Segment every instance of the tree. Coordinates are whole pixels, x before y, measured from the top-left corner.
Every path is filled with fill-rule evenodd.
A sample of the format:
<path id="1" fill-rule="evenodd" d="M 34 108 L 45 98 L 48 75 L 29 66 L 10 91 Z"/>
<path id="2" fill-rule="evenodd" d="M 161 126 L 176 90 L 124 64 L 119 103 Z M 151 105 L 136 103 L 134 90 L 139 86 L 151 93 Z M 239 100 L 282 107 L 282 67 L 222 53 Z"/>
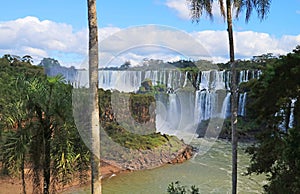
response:
<path id="1" fill-rule="evenodd" d="M 55 191 L 55 184 L 51 183 L 57 182 L 60 177 L 56 172 L 59 171 L 64 175 L 68 174 L 72 174 L 73 171 L 68 168 L 68 172 L 61 172 L 61 169 L 66 168 L 69 162 L 75 163 L 77 159 L 76 155 L 73 151 L 75 145 L 69 145 L 69 143 L 73 137 L 67 136 L 68 133 L 73 133 L 76 129 L 71 115 L 71 86 L 63 83 L 63 79 L 60 75 L 55 77 L 39 78 L 33 78 L 24 86 L 27 88 L 28 96 L 27 104 L 30 114 L 31 121 L 29 123 L 30 127 L 32 131 L 31 136 L 31 141 L 29 153 L 30 153 L 30 163 L 32 163 L 33 169 L 33 181 L 35 185 L 34 192 L 39 194 L 40 190 L 40 182 L 43 181 L 43 194 L 49 194 L 51 189 Z M 59 166 L 57 158 L 60 158 L 63 164 Z M 65 150 L 59 150 L 58 147 L 65 147 Z M 75 155 L 74 158 L 67 158 L 71 155 Z M 65 157 L 69 160 L 64 160 Z"/>
<path id="2" fill-rule="evenodd" d="M 237 131 L 237 97 L 238 91 L 237 93 L 236 72 L 236 65 L 234 53 L 234 43 L 232 19 L 233 11 L 234 7 L 236 11 L 236 18 L 238 18 L 243 9 L 246 9 L 246 15 L 245 19 L 247 23 L 250 18 L 253 8 L 255 8 L 257 12 L 260 19 L 264 19 L 269 10 L 270 6 L 271 0 L 217 0 L 219 4 L 221 14 L 224 19 L 227 23 L 227 28 L 229 44 L 229 52 L 231 68 L 231 94 L 231 116 L 232 138 L 232 193 L 235 194 L 237 189 L 237 140 L 238 142 Z M 186 0 L 189 2 L 191 15 L 192 15 L 192 20 L 198 22 L 199 24 L 200 18 L 205 11 L 212 20 L 213 17 L 212 10 L 212 6 L 215 1 L 213 0 Z"/>
<path id="3" fill-rule="evenodd" d="M 131 62 L 130 61 L 126 61 L 125 63 L 121 65 L 119 69 L 121 70 L 125 70 L 131 67 Z"/>
<path id="4" fill-rule="evenodd" d="M 102 193 L 101 184 L 100 160 L 100 126 L 98 98 L 98 39 L 98 30 L 97 17 L 96 4 L 96 0 L 88 0 L 88 15 L 89 37 L 89 86 L 91 98 L 91 102 L 89 103 L 90 109 L 91 116 L 90 114 L 91 138 L 91 143 L 92 147 L 91 154 L 92 181 L 92 193 L 97 194 Z"/>
<path id="5" fill-rule="evenodd" d="M 72 86 L 64 83 L 62 77 L 46 77 L 41 67 L 33 66 L 26 60 L 19 61 L 17 56 L 12 60 L 8 60 L 7 57 L 0 58 L 0 128 L 0 149 L 4 151 L 0 153 L 0 162 L 9 174 L 21 174 L 24 194 L 26 190 L 24 165 L 32 169 L 29 173 L 33 183 L 34 193 L 42 193 L 41 185 L 44 180 L 44 193 L 55 190 L 58 182 L 62 186 L 72 180 L 72 175 L 79 172 L 80 178 L 87 169 L 87 165 L 89 158 L 85 157 L 89 154 L 88 150 L 82 142 L 75 125 L 72 115 Z"/>
<path id="6" fill-rule="evenodd" d="M 281 57 L 274 62 L 267 62 L 267 67 L 264 71 L 260 79 L 252 83 L 251 89 L 249 96 L 253 102 L 249 108 L 249 116 L 258 123 L 262 129 L 257 138 L 258 142 L 254 145 L 248 148 L 247 151 L 251 156 L 251 163 L 248 169 L 248 173 L 266 174 L 269 181 L 268 185 L 264 186 L 266 193 L 300 193 L 300 132 L 300 82 L 299 78 L 300 74 L 300 45 L 293 52 Z"/>
<path id="7" fill-rule="evenodd" d="M 181 185 L 179 181 L 176 181 L 174 184 L 173 182 L 168 185 L 167 192 L 170 194 L 198 194 L 200 193 L 199 188 L 198 188 L 194 185 L 192 185 L 190 189 L 185 186 L 186 185 Z"/>
<path id="8" fill-rule="evenodd" d="M 14 96 L 14 101 L 9 103 L 4 107 L 3 107 L 5 111 L 2 111 L 2 118 L 8 127 L 16 129 L 14 131 L 10 131 L 6 134 L 5 143 L 1 146 L 1 150 L 3 150 L 2 157 L 2 162 L 6 169 L 8 169 L 12 173 L 16 173 L 21 170 L 22 188 L 22 193 L 26 194 L 25 169 L 25 162 L 26 158 L 25 158 L 28 153 L 29 146 L 30 142 L 30 130 L 25 121 L 29 119 L 27 112 L 26 104 L 22 98 L 26 97 L 21 94 Z"/>

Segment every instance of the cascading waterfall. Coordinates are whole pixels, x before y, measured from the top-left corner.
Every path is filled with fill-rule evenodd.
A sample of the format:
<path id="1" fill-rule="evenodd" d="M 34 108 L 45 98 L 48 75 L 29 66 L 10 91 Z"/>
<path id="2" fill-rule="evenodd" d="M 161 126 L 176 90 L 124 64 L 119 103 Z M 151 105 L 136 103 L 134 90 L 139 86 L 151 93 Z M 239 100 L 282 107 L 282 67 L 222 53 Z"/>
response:
<path id="1" fill-rule="evenodd" d="M 290 128 L 294 127 L 294 107 L 297 100 L 298 99 L 292 99 L 291 102 L 291 107 L 289 119 L 288 127 Z"/>
<path id="2" fill-rule="evenodd" d="M 207 120 L 214 116 L 213 112 L 214 106 L 216 104 L 215 101 L 215 93 L 211 93 L 204 91 L 196 91 L 195 109 L 194 111 L 196 116 L 195 121 L 195 123 L 197 123 L 203 120 Z"/>
<path id="3" fill-rule="evenodd" d="M 177 95 L 175 94 L 169 94 L 169 106 L 167 108 L 167 122 L 170 123 L 170 129 L 176 129 L 179 123 L 178 123 L 180 119 L 179 116 L 181 115 L 177 114 L 180 112 L 180 108 L 178 104 Z"/>
<path id="4" fill-rule="evenodd" d="M 244 93 L 240 93 L 239 95 L 239 99 L 238 103 L 239 101 L 238 108 L 238 115 L 243 116 L 245 116 L 246 111 L 245 113 L 246 98 L 247 94 L 246 92 Z"/>
<path id="5" fill-rule="evenodd" d="M 193 128 L 201 122 L 213 118 L 228 118 L 230 115 L 230 85 L 231 75 L 229 71 L 221 70 L 199 71 L 195 79 L 196 80 L 190 80 L 189 72 L 184 72 L 174 69 L 159 69 L 155 70 L 136 71 L 130 70 L 123 71 L 103 70 L 99 71 L 99 87 L 104 89 L 117 90 L 125 92 L 134 92 L 138 90 L 143 80 L 147 79 L 151 80 L 153 85 L 162 84 L 169 88 L 171 92 L 170 94 L 165 94 L 167 98 L 156 97 L 157 102 L 156 117 L 157 129 L 162 132 L 178 130 L 191 130 L 186 126 L 190 126 Z M 261 73 L 260 71 L 250 70 L 241 70 L 238 75 L 238 79 L 239 83 L 246 82 L 250 79 L 259 77 Z M 239 93 L 238 110 L 238 115 L 242 116 L 246 115 L 245 105 L 247 96 L 247 93 Z M 82 78 L 87 77 L 82 71 L 78 76 Z M 192 84 L 188 83 L 193 81 L 197 83 Z M 88 83 L 86 80 L 86 82 L 82 81 L 82 83 Z"/>
<path id="6" fill-rule="evenodd" d="M 185 74 L 185 77 L 183 86 L 184 88 L 187 84 L 188 80 L 188 70 Z"/>
<path id="7" fill-rule="evenodd" d="M 227 92 L 229 93 L 227 93 L 222 106 L 222 110 L 221 113 L 220 118 L 223 118 L 224 119 L 229 117 L 230 115 L 230 101 L 231 93 Z"/>

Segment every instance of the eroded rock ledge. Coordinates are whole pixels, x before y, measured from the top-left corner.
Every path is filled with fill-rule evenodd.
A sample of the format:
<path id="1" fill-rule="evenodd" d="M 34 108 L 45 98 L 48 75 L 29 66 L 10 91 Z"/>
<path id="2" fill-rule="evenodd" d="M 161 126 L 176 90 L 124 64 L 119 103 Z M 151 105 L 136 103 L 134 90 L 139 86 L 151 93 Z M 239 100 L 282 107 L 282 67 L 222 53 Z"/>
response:
<path id="1" fill-rule="evenodd" d="M 172 139 L 172 140 L 163 145 L 158 148 L 151 149 L 145 150 L 127 150 L 127 154 L 123 153 L 118 158 L 114 159 L 108 159 L 104 158 L 101 162 L 101 169 L 103 178 L 122 172 L 129 172 L 139 170 L 151 169 L 159 167 L 168 164 L 172 164 L 181 163 L 189 159 L 193 156 L 194 152 L 192 146 L 188 145 L 181 141 L 176 139 Z"/>

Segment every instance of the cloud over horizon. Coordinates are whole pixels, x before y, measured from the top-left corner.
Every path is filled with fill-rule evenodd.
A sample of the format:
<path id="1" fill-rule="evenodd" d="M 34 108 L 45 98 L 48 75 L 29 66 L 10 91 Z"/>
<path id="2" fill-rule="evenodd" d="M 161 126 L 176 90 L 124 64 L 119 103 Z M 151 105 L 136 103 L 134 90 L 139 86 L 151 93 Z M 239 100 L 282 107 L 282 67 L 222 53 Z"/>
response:
<path id="1" fill-rule="evenodd" d="M 46 57 L 50 55 L 52 50 L 53 51 L 65 53 L 73 53 L 80 54 L 86 51 L 86 47 L 81 46 L 87 42 L 86 30 L 74 32 L 71 25 L 66 24 L 62 23 L 57 23 L 52 21 L 46 20 L 42 21 L 35 17 L 27 16 L 27 17 L 5 22 L 0 22 L 0 52 L 12 52 L 16 54 L 21 54 L 25 53 L 34 57 Z"/>
<path id="2" fill-rule="evenodd" d="M 99 35 L 101 55 L 101 60 L 112 65 L 121 65 L 122 61 L 131 60 L 136 64 L 145 58 L 150 58 L 168 60 L 174 60 L 183 57 L 200 58 L 214 61 L 215 62 L 224 62 L 228 61 L 228 44 L 227 31 L 216 31 L 212 30 L 187 32 L 171 27 L 152 25 L 123 29 L 116 27 L 105 27 L 99 29 Z M 10 21 L 0 22 L 0 55 L 11 54 L 22 56 L 27 55 L 31 55 L 37 64 L 43 57 L 49 57 L 58 59 L 63 65 L 80 67 L 87 57 L 88 38 L 87 29 L 75 31 L 71 25 L 47 20 L 42 21 L 35 17 L 29 16 Z M 235 49 L 237 58 L 245 59 L 257 55 L 268 53 L 281 54 L 285 54 L 292 51 L 298 45 L 300 45 L 300 35 L 284 35 L 280 37 L 275 37 L 269 34 L 265 33 L 249 31 L 234 32 L 235 38 Z M 169 0 L 170 4 L 175 1 Z"/>

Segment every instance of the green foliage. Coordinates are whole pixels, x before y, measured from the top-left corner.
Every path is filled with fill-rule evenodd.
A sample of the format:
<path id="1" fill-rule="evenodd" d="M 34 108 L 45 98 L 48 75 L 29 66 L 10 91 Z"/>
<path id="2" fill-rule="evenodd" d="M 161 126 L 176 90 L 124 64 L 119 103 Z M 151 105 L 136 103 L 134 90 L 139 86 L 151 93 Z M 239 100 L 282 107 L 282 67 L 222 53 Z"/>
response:
<path id="1" fill-rule="evenodd" d="M 131 65 L 130 61 L 126 61 L 123 65 L 121 65 L 119 69 L 121 70 L 125 70 L 129 68 L 130 68 Z"/>
<path id="2" fill-rule="evenodd" d="M 31 56 L 26 56 L 22 58 L 16 56 L 6 55 L 0 59 L 0 90 L 1 94 L 0 99 L 0 124 L 1 128 L 0 145 L 1 150 L 0 157 L 2 168 L 10 174 L 17 174 L 21 173 L 24 179 L 24 168 L 26 164 L 31 167 L 30 175 L 34 184 L 34 193 L 40 193 L 42 180 L 49 181 L 45 186 L 50 190 L 50 180 L 52 181 L 52 190 L 55 191 L 55 186 L 58 182 L 65 184 L 74 178 L 74 174 L 80 174 L 87 170 L 89 152 L 82 141 L 75 126 L 72 114 L 72 86 L 63 83 L 62 77 L 46 77 L 42 68 L 31 65 Z M 23 183 L 25 187 L 25 179 Z"/>
<path id="3" fill-rule="evenodd" d="M 188 187 L 186 186 L 181 185 L 179 181 L 176 181 L 174 184 L 173 182 L 168 185 L 167 192 L 170 194 L 200 194 L 199 188 L 198 188 L 194 185 L 192 185 L 190 189 L 186 188 Z"/>
<path id="4" fill-rule="evenodd" d="M 168 141 L 168 137 L 167 135 L 163 136 L 159 133 L 155 133 L 144 135 L 133 133 L 130 132 L 123 127 L 115 123 L 106 123 L 104 127 L 105 130 L 112 140 L 120 145 L 127 148 L 134 149 L 143 150 L 155 148 L 160 146 Z"/>
<path id="5" fill-rule="evenodd" d="M 141 84 L 141 85 L 138 91 L 137 90 L 137 94 L 146 94 L 154 96 L 154 95 L 162 92 L 166 92 L 167 90 L 166 86 L 165 85 L 158 82 L 156 85 L 153 85 L 152 81 L 149 79 L 145 79 Z"/>
<path id="6" fill-rule="evenodd" d="M 246 140 L 251 140 L 255 139 L 255 134 L 259 131 L 259 127 L 257 123 L 253 121 L 246 117 L 238 117 L 237 127 L 237 131 L 239 138 L 241 141 Z M 219 136 L 218 137 L 231 139 L 231 122 L 230 117 L 229 119 L 225 119 L 223 125 L 222 130 Z M 208 122 L 207 121 L 205 124 L 204 122 L 205 128 L 208 124 Z"/>
<path id="7" fill-rule="evenodd" d="M 258 143 L 248 148 L 247 151 L 251 156 L 251 164 L 248 169 L 248 173 L 263 173 L 267 174 L 269 182 L 265 187 L 266 193 L 299 193 L 300 167 L 300 136 L 299 134 L 300 126 L 300 55 L 299 46 L 292 52 L 278 59 L 267 64 L 260 79 L 256 80 L 251 83 L 251 92 L 249 96 L 251 100 L 248 109 L 248 116 L 255 121 L 262 130 L 257 137 Z M 294 114 L 293 122 L 289 119 L 292 109 Z M 292 126 L 288 125 L 292 122 Z"/>
<path id="8" fill-rule="evenodd" d="M 101 125 L 109 137 L 115 142 L 124 147 L 132 149 L 143 150 L 155 148 L 160 146 L 164 144 L 168 141 L 168 135 L 162 135 L 159 133 L 155 133 L 155 126 L 154 119 L 152 122 L 151 120 L 154 115 L 151 115 L 149 106 L 150 107 L 155 101 L 154 95 L 151 93 L 138 94 L 132 93 L 121 93 L 116 91 L 112 92 L 108 90 L 99 89 L 99 99 L 100 115 Z M 113 97 L 117 100 L 112 103 L 118 104 L 118 110 L 114 110 L 112 106 L 111 101 Z M 135 123 L 149 124 L 146 130 L 145 126 L 135 125 Z M 115 118 L 115 112 L 113 111 L 118 111 L 118 119 Z M 122 119 L 128 122 L 119 123 Z M 154 86 L 148 86 L 152 88 Z M 127 120 L 132 120 L 131 122 Z"/>

